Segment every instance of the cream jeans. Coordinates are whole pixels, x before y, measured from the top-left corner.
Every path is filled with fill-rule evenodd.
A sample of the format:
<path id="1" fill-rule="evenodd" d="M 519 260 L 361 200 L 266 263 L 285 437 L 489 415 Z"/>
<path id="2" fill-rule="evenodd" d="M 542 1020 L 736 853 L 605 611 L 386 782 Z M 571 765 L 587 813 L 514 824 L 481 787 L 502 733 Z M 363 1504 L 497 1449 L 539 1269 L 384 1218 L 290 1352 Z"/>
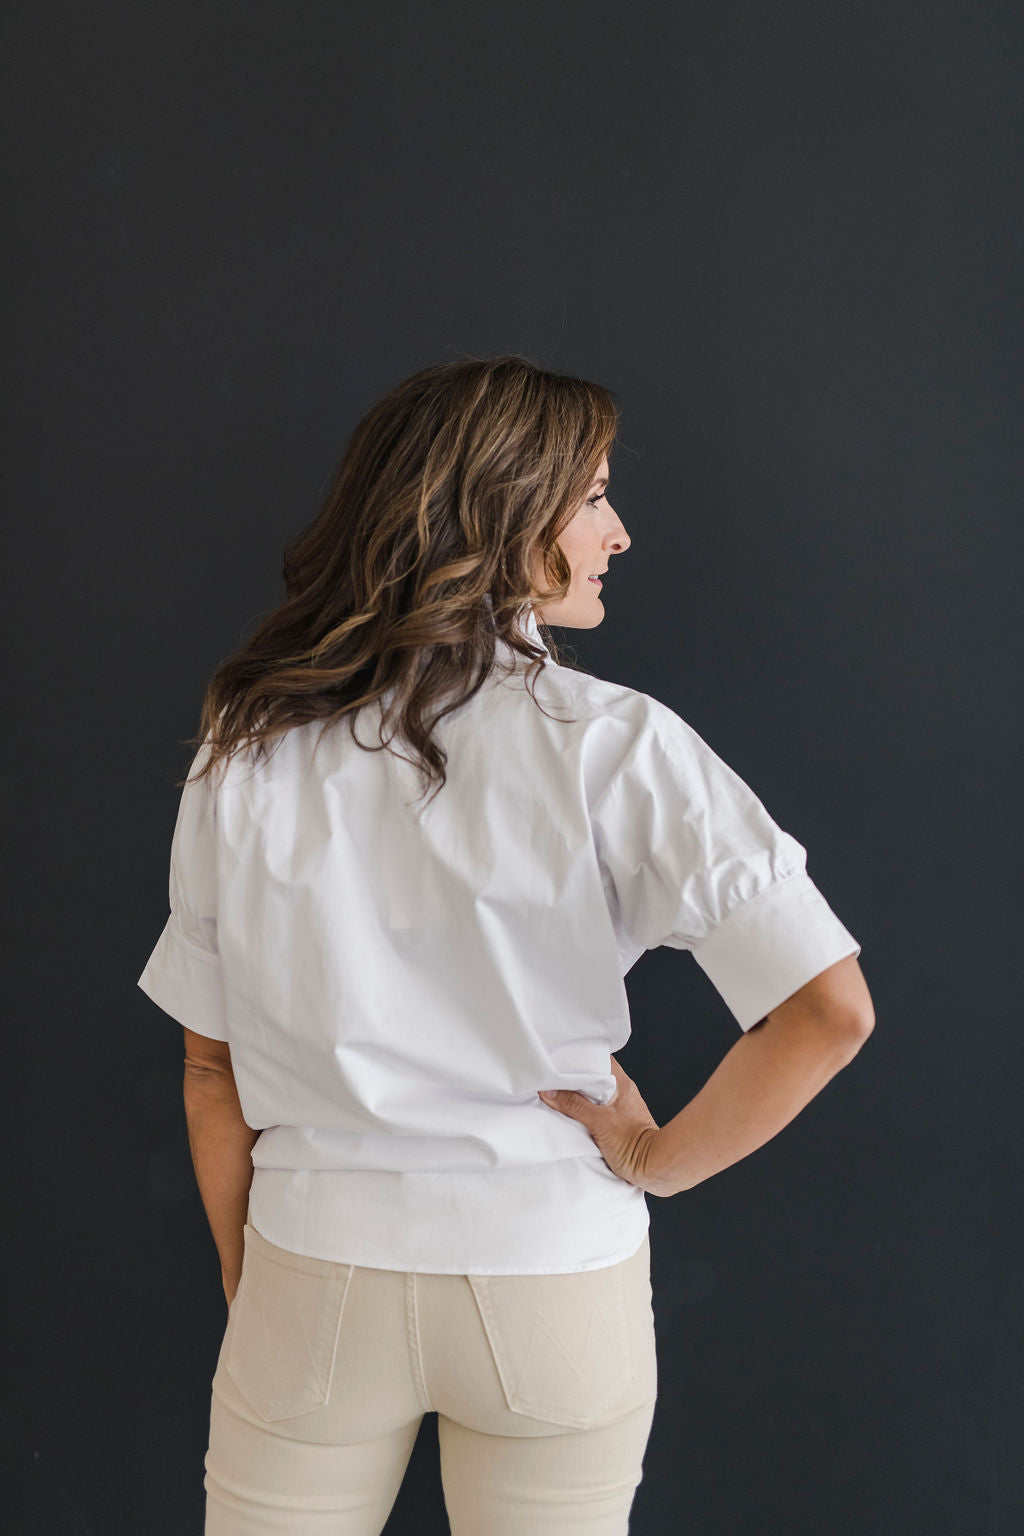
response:
<path id="1" fill-rule="evenodd" d="M 300 1255 L 273 1245 L 247 1222 L 242 1277 L 230 1310 L 213 1381 L 209 1446 L 205 1460 L 206 1536 L 379 1536 L 395 1502 L 424 1413 L 437 1412 L 441 1479 L 452 1536 L 625 1536 L 656 1406 L 657 1376 L 648 1235 L 634 1255 L 612 1266 L 580 1273 L 494 1276 L 410 1273 L 350 1265 Z"/>

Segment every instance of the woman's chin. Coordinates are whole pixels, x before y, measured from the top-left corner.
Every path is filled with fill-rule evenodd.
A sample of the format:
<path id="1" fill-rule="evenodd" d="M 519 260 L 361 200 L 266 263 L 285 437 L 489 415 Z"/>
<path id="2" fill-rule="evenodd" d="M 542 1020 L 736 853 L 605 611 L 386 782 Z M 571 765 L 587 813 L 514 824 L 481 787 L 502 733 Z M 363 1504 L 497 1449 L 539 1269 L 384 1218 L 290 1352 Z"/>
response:
<path id="1" fill-rule="evenodd" d="M 605 610 L 600 598 L 591 598 L 589 602 L 579 607 L 571 618 L 567 616 L 560 621 L 565 627 L 585 629 L 596 627 L 602 622 L 605 616 Z"/>
<path id="2" fill-rule="evenodd" d="M 598 592 L 590 592 L 585 595 L 574 596 L 573 601 L 547 607 L 539 616 L 541 622 L 553 626 L 572 629 L 586 629 L 598 626 L 605 618 L 605 609 Z"/>

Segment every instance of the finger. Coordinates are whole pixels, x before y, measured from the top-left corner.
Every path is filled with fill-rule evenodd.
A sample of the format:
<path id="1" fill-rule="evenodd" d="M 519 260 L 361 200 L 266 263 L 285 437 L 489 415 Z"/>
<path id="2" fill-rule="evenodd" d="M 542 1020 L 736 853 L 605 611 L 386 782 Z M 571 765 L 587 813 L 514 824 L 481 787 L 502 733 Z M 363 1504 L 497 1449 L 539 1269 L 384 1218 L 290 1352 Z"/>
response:
<path id="1" fill-rule="evenodd" d="M 567 1090 L 544 1090 L 538 1092 L 538 1097 L 549 1106 L 556 1108 L 562 1108 L 571 1099 L 571 1092 Z"/>
<path id="2" fill-rule="evenodd" d="M 546 1104 L 571 1118 L 583 1118 L 581 1111 L 581 1097 L 572 1090 L 546 1090 L 538 1095 Z"/>

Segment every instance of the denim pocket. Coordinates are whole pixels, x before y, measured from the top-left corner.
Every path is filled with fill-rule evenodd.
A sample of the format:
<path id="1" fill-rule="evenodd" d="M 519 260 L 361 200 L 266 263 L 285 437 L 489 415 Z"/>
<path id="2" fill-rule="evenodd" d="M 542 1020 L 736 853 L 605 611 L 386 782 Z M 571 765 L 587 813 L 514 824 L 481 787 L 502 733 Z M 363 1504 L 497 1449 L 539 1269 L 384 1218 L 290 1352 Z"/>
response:
<path id="1" fill-rule="evenodd" d="M 613 1420 L 619 1411 L 629 1411 L 631 1390 L 637 1381 L 637 1365 L 632 1344 L 622 1263 L 593 1270 L 562 1274 L 468 1275 L 509 1409 L 515 1412 L 556 1424 L 584 1429 Z"/>
<path id="2" fill-rule="evenodd" d="M 224 1366 L 248 1403 L 261 1418 L 270 1422 L 292 1417 L 325 1404 L 330 1391 L 343 1311 L 353 1266 L 336 1264 L 277 1248 L 247 1223 L 244 1228 L 245 1251 L 240 1282 L 230 1310 L 230 1336 Z"/>

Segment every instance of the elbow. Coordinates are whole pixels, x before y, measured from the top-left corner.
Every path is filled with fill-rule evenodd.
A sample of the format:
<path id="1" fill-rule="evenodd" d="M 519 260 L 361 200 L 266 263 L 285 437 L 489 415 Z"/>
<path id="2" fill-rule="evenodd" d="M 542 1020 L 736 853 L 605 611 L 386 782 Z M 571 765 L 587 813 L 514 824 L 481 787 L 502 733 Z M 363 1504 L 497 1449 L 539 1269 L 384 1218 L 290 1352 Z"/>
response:
<path id="1" fill-rule="evenodd" d="M 184 1064 L 184 1083 L 186 1092 L 191 1088 L 205 1088 L 209 1086 L 222 1088 L 229 1084 L 234 1089 L 235 1083 L 233 1068 L 229 1065 L 201 1062 L 186 1057 Z"/>
<path id="2" fill-rule="evenodd" d="M 863 1009 L 859 1009 L 843 1020 L 840 1029 L 840 1038 L 844 1046 L 848 1059 L 852 1060 L 874 1030 L 875 1018 L 873 1007 L 869 1005 Z"/>
<path id="3" fill-rule="evenodd" d="M 857 1054 L 874 1028 L 874 1013 L 871 1007 L 801 1007 L 787 1006 L 768 1015 L 753 1026 L 749 1033 L 766 1031 L 812 1053 L 845 1065 Z"/>

